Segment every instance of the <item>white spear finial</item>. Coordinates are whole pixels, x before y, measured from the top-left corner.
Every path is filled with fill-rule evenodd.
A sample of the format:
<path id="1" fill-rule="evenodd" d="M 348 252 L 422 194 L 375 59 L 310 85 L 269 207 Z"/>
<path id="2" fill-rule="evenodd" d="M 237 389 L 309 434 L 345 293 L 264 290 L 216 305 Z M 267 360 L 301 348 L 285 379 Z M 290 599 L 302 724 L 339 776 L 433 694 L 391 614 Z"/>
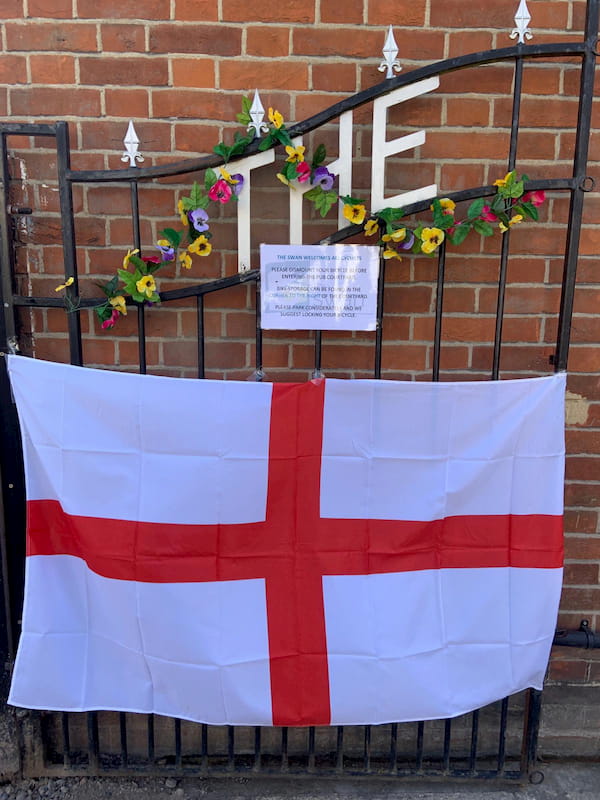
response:
<path id="1" fill-rule="evenodd" d="M 525 43 L 525 40 L 533 38 L 533 35 L 528 26 L 531 19 L 526 0 L 521 0 L 514 19 L 516 25 L 509 37 L 513 39 L 518 37 L 518 43 Z"/>
<path id="2" fill-rule="evenodd" d="M 144 157 L 138 152 L 139 140 L 132 121 L 130 120 L 126 134 L 124 139 L 125 151 L 122 156 L 121 161 L 129 161 L 129 166 L 133 167 L 137 166 L 136 162 L 144 162 Z"/>
<path id="3" fill-rule="evenodd" d="M 400 63 L 397 59 L 398 49 L 393 33 L 392 27 L 390 24 L 386 37 L 383 50 L 384 59 L 378 68 L 378 70 L 382 72 L 387 70 L 386 75 L 386 79 L 392 78 L 394 75 L 394 70 L 397 72 L 401 71 L 401 67 Z"/>
<path id="4" fill-rule="evenodd" d="M 252 121 L 248 124 L 247 129 L 249 131 L 254 128 L 255 134 L 255 138 L 260 137 L 262 132 L 266 133 L 269 129 L 267 124 L 263 122 L 265 113 L 265 110 L 261 101 L 257 90 L 255 90 L 254 98 L 251 106 L 249 112 Z"/>

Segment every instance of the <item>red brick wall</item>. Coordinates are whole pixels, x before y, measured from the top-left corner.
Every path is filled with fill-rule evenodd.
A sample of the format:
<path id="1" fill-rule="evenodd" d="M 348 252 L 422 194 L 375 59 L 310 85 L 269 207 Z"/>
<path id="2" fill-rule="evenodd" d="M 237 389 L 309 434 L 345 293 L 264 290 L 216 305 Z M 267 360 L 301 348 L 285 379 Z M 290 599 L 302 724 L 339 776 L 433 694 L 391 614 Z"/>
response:
<path id="1" fill-rule="evenodd" d="M 242 95 L 259 87 L 265 106 L 276 106 L 289 121 L 299 121 L 350 94 L 380 82 L 378 67 L 387 24 L 394 24 L 403 70 L 446 57 L 508 45 L 517 0 L 483 4 L 478 0 L 286 0 L 146 0 L 1 0 L 2 36 L 0 114 L 17 121 L 69 120 L 75 168 L 119 168 L 128 118 L 135 121 L 148 164 L 209 152 L 219 140 L 231 138 Z M 600 299 L 598 194 L 587 194 L 570 358 L 565 581 L 561 625 L 576 627 L 583 616 L 600 628 L 600 469 Z M 392 161 L 388 188 L 397 191 L 436 181 L 443 193 L 489 182 L 504 174 L 511 109 L 512 67 L 504 65 L 463 71 L 442 77 L 440 90 L 390 111 L 390 136 L 426 127 L 427 144 Z M 504 376 L 544 373 L 554 348 L 568 201 L 558 192 L 544 205 L 541 224 L 516 229 L 511 241 L 502 368 Z M 442 377 L 489 375 L 495 314 L 499 236 L 484 243 L 469 240 L 448 259 Z M 47 142 L 11 137 L 12 199 L 32 205 L 35 214 L 17 223 L 20 290 L 49 296 L 63 274 L 56 189 L 56 160 Z M 569 175 L 577 112 L 578 66 L 573 58 L 526 65 L 518 168 L 540 178 Z M 427 378 L 431 372 L 435 262 L 425 258 L 407 259 L 388 268 L 383 376 Z M 94 280 L 110 276 L 132 241 L 127 187 L 75 187 L 79 265 L 83 294 L 95 294 Z M 240 287 L 209 300 L 206 320 L 208 376 L 247 377 L 253 365 L 252 290 Z M 195 309 L 180 303 L 148 313 L 148 359 L 150 371 L 180 375 L 193 374 L 196 355 Z M 134 319 L 122 320 L 113 337 L 100 332 L 91 312 L 82 314 L 85 362 L 135 370 L 138 361 Z M 533 43 L 581 39 L 586 5 L 582 0 L 531 0 Z M 264 364 L 269 378 L 305 379 L 312 365 L 313 345 L 308 334 L 265 334 Z M 361 377 L 371 373 L 374 346 L 370 335 L 324 335 L 323 366 L 325 373 Z M 260 174 L 252 241 L 284 242 L 287 236 L 286 199 L 271 170 Z M 235 272 L 235 228 L 232 213 L 223 213 L 213 240 L 215 251 L 185 276 L 173 270 L 163 289 Z M 24 342 L 40 357 L 67 359 L 64 312 L 41 311 L 23 316 Z M 143 241 L 149 248 L 163 224 L 174 222 L 174 182 L 164 181 L 141 190 Z M 562 650 L 551 663 L 551 678 L 565 681 L 600 682 L 600 661 L 578 650 Z M 367 197 L 370 146 L 369 111 L 358 113 L 355 143 L 356 193 Z M 335 222 L 306 216 L 306 242 L 332 230 Z M 599 178 L 600 135 L 593 129 L 589 174 Z M 335 156 L 335 125 L 314 139 L 326 139 Z"/>

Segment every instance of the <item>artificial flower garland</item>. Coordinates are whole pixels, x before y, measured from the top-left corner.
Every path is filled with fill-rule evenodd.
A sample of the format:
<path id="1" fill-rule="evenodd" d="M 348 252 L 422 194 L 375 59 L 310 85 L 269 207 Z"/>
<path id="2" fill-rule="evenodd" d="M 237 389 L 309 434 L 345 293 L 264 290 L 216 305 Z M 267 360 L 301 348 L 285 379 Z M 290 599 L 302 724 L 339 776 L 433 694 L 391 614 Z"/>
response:
<path id="1" fill-rule="evenodd" d="M 283 145 L 287 157 L 277 173 L 277 178 L 293 189 L 295 184 L 309 184 L 311 188 L 303 194 L 323 218 L 340 201 L 343 205 L 343 215 L 351 224 L 362 225 L 366 236 L 380 235 L 378 243 L 383 247 L 383 259 L 401 259 L 402 251 L 432 256 L 446 239 L 459 246 L 472 230 L 484 237 L 492 236 L 496 226 L 503 233 L 526 219 L 538 220 L 538 208 L 546 200 L 544 191 L 523 192 L 527 175 L 518 176 L 514 170 L 495 182 L 497 193 L 489 203 L 480 197 L 469 205 L 465 219 L 455 219 L 455 203 L 449 198 L 435 199 L 430 207 L 433 214 L 433 223 L 430 227 L 418 222 L 410 226 L 402 221 L 404 214 L 402 208 L 385 208 L 370 216 L 361 199 L 341 195 L 333 188 L 336 177 L 324 164 L 327 154 L 324 146 L 319 144 L 310 162 L 306 157 L 306 149 L 303 145 L 294 146 L 280 111 L 268 108 L 268 133 L 259 145 L 260 152 L 276 145 Z M 190 269 L 193 262 L 192 255 L 207 257 L 212 251 L 209 213 L 210 203 L 225 204 L 236 199 L 243 188 L 244 180 L 240 173 L 230 174 L 223 166 L 218 173 L 207 168 L 203 187 L 194 182 L 189 196 L 182 197 L 177 203 L 182 229 L 164 228 L 156 245 L 157 255 L 142 257 L 137 249 L 127 251 L 121 267 L 109 282 L 97 284 L 107 299 L 95 308 L 103 329 L 112 328 L 120 317 L 127 315 L 127 298 L 149 305 L 161 302 L 154 275 L 159 270 L 177 259 L 183 268 Z M 232 145 L 218 144 L 213 150 L 227 164 L 232 157 L 242 155 L 255 138 L 252 133 L 245 136 L 236 133 Z M 250 99 L 244 96 L 238 121 L 246 126 L 250 123 Z M 66 282 L 55 288 L 57 292 L 65 289 L 75 281 L 70 277 Z M 77 308 L 67 299 L 70 308 Z"/>

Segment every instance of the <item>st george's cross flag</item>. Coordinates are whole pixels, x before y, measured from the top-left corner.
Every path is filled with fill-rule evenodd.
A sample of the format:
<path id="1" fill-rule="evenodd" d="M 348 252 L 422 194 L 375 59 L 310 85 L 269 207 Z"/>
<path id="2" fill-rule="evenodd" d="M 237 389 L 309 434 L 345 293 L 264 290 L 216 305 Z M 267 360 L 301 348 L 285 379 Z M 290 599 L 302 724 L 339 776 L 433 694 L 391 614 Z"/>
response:
<path id="1" fill-rule="evenodd" d="M 8 702 L 28 708 L 78 711 L 100 709 L 154 713 L 214 724 L 277 725 L 370 724 L 457 716 L 527 687 L 541 688 L 555 626 L 561 585 L 565 377 L 439 384 L 381 381 L 323 380 L 291 384 L 183 380 L 88 369 L 10 356 L 9 370 L 22 428 L 28 500 L 27 557 L 23 628 Z"/>

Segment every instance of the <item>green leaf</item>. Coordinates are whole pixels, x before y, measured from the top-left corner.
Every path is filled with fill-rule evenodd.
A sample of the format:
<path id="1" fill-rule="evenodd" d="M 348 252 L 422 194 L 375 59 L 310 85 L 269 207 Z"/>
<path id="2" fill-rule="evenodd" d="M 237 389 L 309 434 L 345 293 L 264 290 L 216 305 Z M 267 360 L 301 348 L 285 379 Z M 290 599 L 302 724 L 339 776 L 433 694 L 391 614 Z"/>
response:
<path id="1" fill-rule="evenodd" d="M 183 233 L 171 228 L 166 228 L 159 232 L 159 236 L 168 240 L 172 247 L 176 249 L 179 247 L 182 237 Z"/>
<path id="2" fill-rule="evenodd" d="M 450 237 L 451 241 L 453 245 L 459 245 L 465 240 L 469 233 L 472 227 L 470 223 L 462 223 L 456 227 L 454 233 Z"/>
<path id="3" fill-rule="evenodd" d="M 194 209 L 195 207 L 190 197 L 185 196 L 180 199 L 183 211 L 189 211 Z"/>
<path id="4" fill-rule="evenodd" d="M 248 96 L 242 96 L 242 109 L 241 113 L 236 113 L 236 118 L 239 123 L 243 125 L 247 125 L 251 122 L 250 111 L 251 106 L 252 102 Z"/>
<path id="5" fill-rule="evenodd" d="M 452 214 L 442 214 L 439 220 L 435 225 L 443 230 L 446 230 L 454 226 L 456 222 Z"/>
<path id="6" fill-rule="evenodd" d="M 485 198 L 480 198 L 472 202 L 467 211 L 467 219 L 472 220 L 480 215 L 482 211 L 485 204 Z"/>
<path id="7" fill-rule="evenodd" d="M 537 208 L 533 204 L 529 202 L 521 202 L 520 207 L 524 215 L 537 222 L 539 218 L 539 213 Z"/>
<path id="8" fill-rule="evenodd" d="M 272 131 L 270 131 L 260 143 L 258 147 L 258 151 L 264 151 L 272 147 L 276 140 Z"/>
<path id="9" fill-rule="evenodd" d="M 210 168 L 208 168 L 205 173 L 204 187 L 207 191 L 217 182 L 218 178 L 214 170 Z"/>
<path id="10" fill-rule="evenodd" d="M 318 145 L 313 157 L 311 164 L 312 168 L 314 169 L 324 162 L 326 155 L 326 148 L 322 143 Z"/>
<path id="11" fill-rule="evenodd" d="M 509 196 L 514 199 L 521 197 L 524 191 L 524 185 L 523 181 L 518 181 L 510 186 Z"/>
<path id="12" fill-rule="evenodd" d="M 284 126 L 280 128 L 275 130 L 271 132 L 277 142 L 278 140 L 282 145 L 287 146 L 293 146 L 291 138 L 288 132 Z"/>
<path id="13" fill-rule="evenodd" d="M 315 204 L 316 208 L 319 210 L 321 217 L 325 217 L 333 205 L 337 202 L 338 198 L 337 192 L 333 191 L 327 191 L 329 192 L 322 191 Z"/>
<path id="14" fill-rule="evenodd" d="M 132 278 L 132 273 L 124 269 L 118 268 L 117 273 L 118 277 L 125 283 L 129 282 Z"/>
<path id="15" fill-rule="evenodd" d="M 304 194 L 304 197 L 311 202 L 315 202 L 319 196 L 319 195 L 323 193 L 323 190 L 321 186 L 317 186 L 312 189 L 308 191 Z"/>
<path id="16" fill-rule="evenodd" d="M 355 205 L 359 205 L 363 203 L 360 199 L 354 198 L 348 195 L 344 196 L 340 196 L 339 198 L 344 204 Z M 380 211 L 379 216 L 381 216 L 381 212 Z"/>
<path id="17" fill-rule="evenodd" d="M 494 232 L 494 229 L 490 223 L 486 221 L 480 219 L 476 219 L 473 224 L 474 230 L 481 235 L 485 237 L 492 236 Z"/>
<path id="18" fill-rule="evenodd" d="M 213 149 L 214 153 L 222 158 L 225 164 L 227 164 L 232 154 L 232 149 L 223 143 L 218 143 Z"/>
<path id="19" fill-rule="evenodd" d="M 202 204 L 205 197 L 204 191 L 198 182 L 195 181 L 192 187 L 190 194 L 190 200 L 192 205 L 190 210 L 197 207 L 204 207 Z"/>

